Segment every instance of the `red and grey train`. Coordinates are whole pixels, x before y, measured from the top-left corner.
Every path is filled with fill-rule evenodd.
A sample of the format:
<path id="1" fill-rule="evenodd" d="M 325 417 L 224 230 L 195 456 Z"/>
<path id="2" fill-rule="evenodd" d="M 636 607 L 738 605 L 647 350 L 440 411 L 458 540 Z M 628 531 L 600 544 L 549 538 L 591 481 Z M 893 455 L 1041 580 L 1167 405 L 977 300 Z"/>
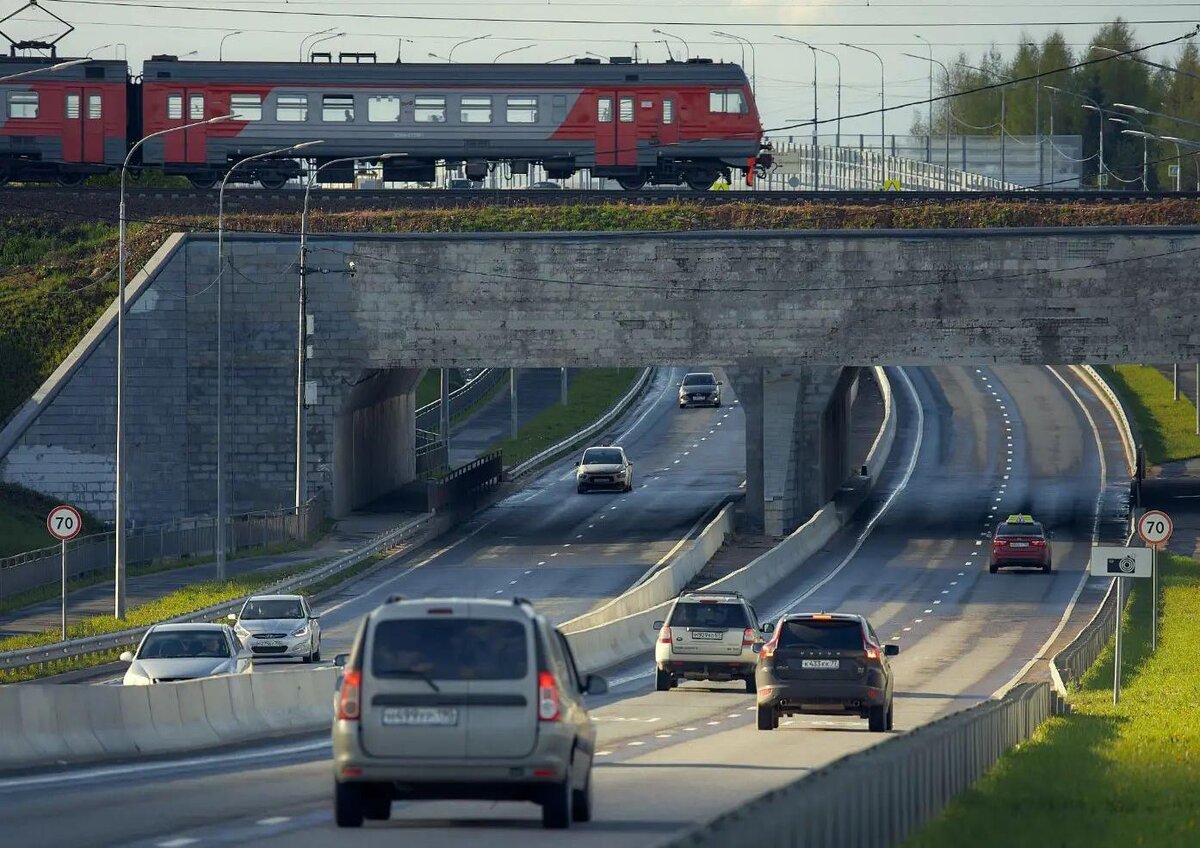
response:
<path id="1" fill-rule="evenodd" d="M 130 146 L 144 135 L 230 113 L 235 119 L 167 134 L 142 146 L 140 165 L 187 177 L 195 186 L 212 186 L 240 158 L 311 140 L 323 140 L 312 159 L 319 163 L 350 156 L 368 162 L 384 153 L 400 155 L 382 161 L 384 181 L 432 182 L 438 162 L 464 170 L 468 179 L 482 179 L 490 168 L 505 167 L 520 174 L 539 163 L 551 179 L 565 179 L 582 168 L 634 190 L 650 183 L 708 188 L 716 178 L 740 172 L 749 183 L 772 163 L 747 77 L 739 65 L 699 61 L 638 64 L 618 57 L 606 63 L 591 59 L 568 64 L 374 64 L 180 61 L 168 55 L 145 61 L 140 79 L 131 77 L 125 61 L 100 60 L 0 83 L 0 180 L 75 182 L 120 166 Z M 277 187 L 302 172 L 299 161 L 283 157 L 258 161 L 238 170 L 231 179 Z M 55 59 L 0 57 L 0 78 L 63 61 Z M 348 182 L 352 165 L 329 167 L 320 174 L 324 182 Z"/>

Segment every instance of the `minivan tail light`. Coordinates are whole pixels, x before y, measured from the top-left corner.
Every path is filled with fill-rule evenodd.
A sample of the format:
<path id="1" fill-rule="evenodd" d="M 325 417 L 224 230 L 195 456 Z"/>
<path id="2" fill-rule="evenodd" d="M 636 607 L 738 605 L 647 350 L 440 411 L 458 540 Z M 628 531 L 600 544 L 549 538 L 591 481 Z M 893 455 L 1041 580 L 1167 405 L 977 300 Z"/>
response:
<path id="1" fill-rule="evenodd" d="M 359 720 L 360 716 L 362 673 L 360 669 L 350 669 L 344 673 L 338 701 L 337 718 L 340 720 L 355 721 Z"/>
<path id="2" fill-rule="evenodd" d="M 560 717 L 560 704 L 556 681 L 551 673 L 547 671 L 541 671 L 538 676 L 538 718 L 542 721 L 558 721 Z"/>
<path id="3" fill-rule="evenodd" d="M 747 627 L 744 632 L 743 636 L 742 645 L 744 647 L 753 645 L 756 641 L 754 628 Z"/>
<path id="4" fill-rule="evenodd" d="M 672 640 L 672 636 L 671 627 L 664 625 L 661 629 L 659 635 L 659 643 L 671 644 Z"/>

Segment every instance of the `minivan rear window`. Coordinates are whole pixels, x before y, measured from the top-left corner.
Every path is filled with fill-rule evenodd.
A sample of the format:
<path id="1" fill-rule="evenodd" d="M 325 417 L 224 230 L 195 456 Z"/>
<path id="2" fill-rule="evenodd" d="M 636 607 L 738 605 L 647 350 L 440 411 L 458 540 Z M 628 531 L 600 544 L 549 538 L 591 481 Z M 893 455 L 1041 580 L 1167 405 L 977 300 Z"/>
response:
<path id="1" fill-rule="evenodd" d="M 380 622 L 376 627 L 371 648 L 371 673 L 378 678 L 407 678 L 416 673 L 435 680 L 478 681 L 518 680 L 528 676 L 528 630 L 519 620 L 455 618 L 433 619 L 413 618 Z"/>
<path id="2" fill-rule="evenodd" d="M 779 648 L 804 648 L 818 650 L 862 650 L 864 642 L 862 628 L 859 622 L 851 620 L 816 620 L 788 620 L 783 623 L 778 642 Z"/>
<path id="3" fill-rule="evenodd" d="M 750 626 L 745 609 L 738 603 L 710 603 L 691 602 L 676 604 L 668 624 L 673 627 L 689 627 L 723 629 L 743 629 Z"/>

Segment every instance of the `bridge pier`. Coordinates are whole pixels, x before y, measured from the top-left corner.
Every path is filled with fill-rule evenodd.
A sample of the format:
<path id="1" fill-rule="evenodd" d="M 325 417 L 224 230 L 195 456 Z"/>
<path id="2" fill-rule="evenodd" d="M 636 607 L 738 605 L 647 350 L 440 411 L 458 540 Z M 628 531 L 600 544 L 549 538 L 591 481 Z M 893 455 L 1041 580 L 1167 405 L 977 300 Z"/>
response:
<path id="1" fill-rule="evenodd" d="M 832 497 L 848 474 L 849 410 L 859 369 L 836 366 L 812 365 L 787 368 L 761 368 L 731 367 L 724 370 L 737 391 L 745 415 L 747 476 L 745 506 L 748 528 L 774 536 L 786 535 L 805 521 Z"/>

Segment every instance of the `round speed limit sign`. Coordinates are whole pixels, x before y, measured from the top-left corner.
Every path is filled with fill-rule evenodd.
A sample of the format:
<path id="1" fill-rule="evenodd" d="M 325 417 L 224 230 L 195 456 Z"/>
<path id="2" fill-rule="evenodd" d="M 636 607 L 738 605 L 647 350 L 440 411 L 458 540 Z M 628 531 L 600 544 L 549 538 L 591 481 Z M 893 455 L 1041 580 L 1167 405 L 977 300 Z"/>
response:
<path id="1" fill-rule="evenodd" d="M 1149 510 L 1139 518 L 1137 527 L 1139 536 L 1147 545 L 1157 547 L 1165 544 L 1171 537 L 1173 530 L 1173 525 L 1169 516 L 1164 512 L 1157 510 Z"/>
<path id="2" fill-rule="evenodd" d="M 61 505 L 54 508 L 47 517 L 47 527 L 51 535 L 59 541 L 68 541 L 78 535 L 82 529 L 82 522 L 80 514 L 74 507 L 67 505 Z"/>

